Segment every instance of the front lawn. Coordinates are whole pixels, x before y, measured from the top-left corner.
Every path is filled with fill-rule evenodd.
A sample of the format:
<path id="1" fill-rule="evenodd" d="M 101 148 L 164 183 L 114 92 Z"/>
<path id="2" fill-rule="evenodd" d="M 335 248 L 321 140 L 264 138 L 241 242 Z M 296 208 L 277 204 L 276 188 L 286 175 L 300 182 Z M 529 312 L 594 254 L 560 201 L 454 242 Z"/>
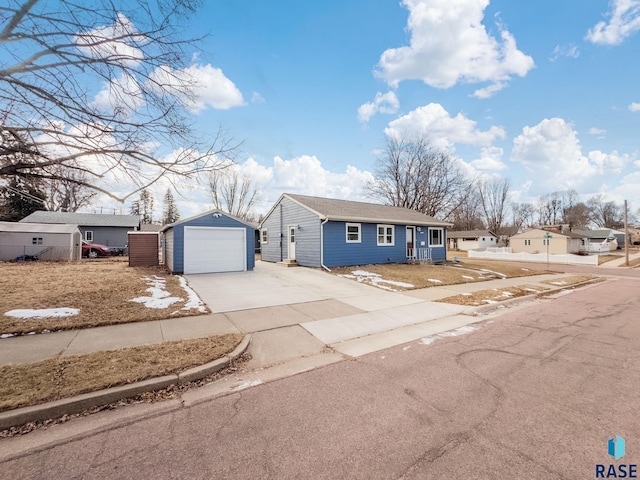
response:
<path id="1" fill-rule="evenodd" d="M 458 263 L 443 265 L 413 264 L 392 264 L 370 265 L 355 267 L 343 267 L 332 269 L 332 273 L 337 275 L 373 285 L 388 290 L 397 291 L 437 286 L 479 282 L 493 279 L 521 277 L 541 274 L 547 272 L 499 262 L 468 261 L 464 260 Z"/>
<path id="2" fill-rule="evenodd" d="M 172 275 L 162 268 L 129 267 L 126 259 L 115 258 L 64 263 L 60 262 L 28 262 L 24 263 L 0 262 L 0 334 L 5 335 L 83 328 L 202 314 L 209 312 L 181 277 Z"/>

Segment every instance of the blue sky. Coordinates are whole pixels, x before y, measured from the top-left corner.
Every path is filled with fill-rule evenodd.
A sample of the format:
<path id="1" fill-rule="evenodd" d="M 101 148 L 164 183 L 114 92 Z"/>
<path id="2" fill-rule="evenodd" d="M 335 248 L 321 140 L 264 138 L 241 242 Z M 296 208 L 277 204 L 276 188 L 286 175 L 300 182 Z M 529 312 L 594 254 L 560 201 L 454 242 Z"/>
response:
<path id="1" fill-rule="evenodd" d="M 190 34 L 209 34 L 200 51 L 194 51 L 193 68 L 199 69 L 208 85 L 195 119 L 203 130 L 214 130 L 220 124 L 244 142 L 235 169 L 253 178 L 261 193 L 257 211 L 264 213 L 283 191 L 357 200 L 364 199 L 363 183 L 370 178 L 387 134 L 427 132 L 434 143 L 448 149 L 468 167 L 469 173 L 512 178 L 513 201 L 530 201 L 552 191 L 573 188 L 585 198 L 601 192 L 614 201 L 629 200 L 634 211 L 640 206 L 640 81 L 640 0 L 540 0 L 532 3 L 501 0 L 364 0 L 309 2 L 294 0 L 207 1 L 193 22 Z M 180 189 L 179 206 L 183 217 L 208 209 L 211 204 L 205 191 L 192 186 Z M 160 202 L 163 185 L 159 185 L 156 199 Z"/>

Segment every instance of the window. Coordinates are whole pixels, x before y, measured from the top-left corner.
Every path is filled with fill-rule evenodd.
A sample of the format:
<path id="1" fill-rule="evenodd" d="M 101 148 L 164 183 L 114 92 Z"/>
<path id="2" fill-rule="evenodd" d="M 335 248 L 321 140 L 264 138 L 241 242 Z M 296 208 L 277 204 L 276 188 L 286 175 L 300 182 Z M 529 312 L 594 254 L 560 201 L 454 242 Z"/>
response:
<path id="1" fill-rule="evenodd" d="M 530 246 L 531 244 L 531 240 L 525 240 L 524 242 L 525 246 Z"/>
<path id="2" fill-rule="evenodd" d="M 444 237 L 442 228 L 429 228 L 429 247 L 443 247 L 443 239 Z"/>
<path id="3" fill-rule="evenodd" d="M 394 226 L 390 225 L 377 225 L 377 245 L 382 246 L 394 246 Z"/>
<path id="4" fill-rule="evenodd" d="M 32 245 L 42 245 L 43 243 L 43 238 L 41 237 L 33 237 L 32 240 Z"/>
<path id="5" fill-rule="evenodd" d="M 543 245 L 545 246 L 549 245 L 549 240 L 547 239 L 543 239 Z"/>
<path id="6" fill-rule="evenodd" d="M 85 231 L 84 235 L 87 242 L 93 242 L 93 231 Z"/>
<path id="7" fill-rule="evenodd" d="M 263 229 L 261 232 L 261 243 L 266 244 L 268 241 L 268 233 L 267 229 Z"/>
<path id="8" fill-rule="evenodd" d="M 346 243 L 361 243 L 361 224 L 357 223 L 346 223 Z"/>

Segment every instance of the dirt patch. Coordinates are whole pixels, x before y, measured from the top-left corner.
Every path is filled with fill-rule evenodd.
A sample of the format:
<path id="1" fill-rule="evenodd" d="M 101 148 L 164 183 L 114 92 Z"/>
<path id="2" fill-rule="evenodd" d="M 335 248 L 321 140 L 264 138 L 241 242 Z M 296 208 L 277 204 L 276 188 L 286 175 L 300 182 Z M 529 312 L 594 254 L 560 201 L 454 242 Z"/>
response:
<path id="1" fill-rule="evenodd" d="M 106 325 L 155 320 L 208 313 L 206 309 L 200 311 L 196 308 L 183 309 L 189 300 L 187 292 L 180 283 L 180 277 L 172 275 L 162 268 L 129 267 L 126 259 L 100 259 L 69 263 L 49 262 L 15 263 L 11 262 L 0 262 L 0 315 L 0 334 L 18 334 L 92 327 Z M 149 296 L 150 283 L 144 278 L 161 279 L 168 296 L 181 299 L 165 308 L 150 308 L 141 303 L 130 301 L 135 298 Z M 13 310 L 66 308 L 79 309 L 79 314 L 65 317 L 33 318 L 17 318 L 6 316 L 6 312 Z"/>
<path id="2" fill-rule="evenodd" d="M 128 384 L 147 379 L 164 375 L 178 373 L 186 369 L 206 363 L 222 357 L 233 350 L 243 338 L 243 334 L 229 334 L 219 336 L 170 342 L 156 345 L 133 347 L 115 351 L 95 352 L 90 354 L 57 358 L 29 364 L 0 366 L 0 373 L 0 411 L 43 403 L 115 386 Z"/>
<path id="3" fill-rule="evenodd" d="M 511 278 L 542 274 L 548 272 L 537 270 L 533 270 L 519 266 L 491 262 L 462 261 L 445 265 L 409 264 L 393 264 L 371 265 L 356 267 L 343 267 L 332 269 L 332 273 L 364 283 L 371 284 L 387 290 L 397 291 L 466 283 L 471 283 L 504 278 Z"/>
<path id="4" fill-rule="evenodd" d="M 561 287 L 573 285 L 575 284 L 587 282 L 595 279 L 595 277 L 587 275 L 573 275 L 575 276 L 570 276 L 558 279 L 552 280 L 548 280 L 540 282 L 546 284 L 551 285 L 557 287 Z"/>
<path id="5" fill-rule="evenodd" d="M 508 287 L 504 288 L 487 290 L 482 290 L 471 293 L 467 293 L 444 298 L 437 300 L 437 302 L 455 304 L 469 306 L 478 306 L 498 303 L 515 298 L 541 293 L 548 289 L 544 287 L 528 285 L 520 285 L 518 286 Z"/>

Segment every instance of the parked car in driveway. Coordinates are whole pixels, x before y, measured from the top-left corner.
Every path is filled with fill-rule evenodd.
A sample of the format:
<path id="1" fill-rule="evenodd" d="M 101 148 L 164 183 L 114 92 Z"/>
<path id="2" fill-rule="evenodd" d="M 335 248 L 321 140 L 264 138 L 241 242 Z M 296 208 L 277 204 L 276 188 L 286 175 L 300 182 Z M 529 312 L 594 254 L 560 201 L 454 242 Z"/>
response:
<path id="1" fill-rule="evenodd" d="M 82 246 L 82 256 L 90 258 L 107 257 L 116 255 L 116 252 L 111 248 L 104 245 L 83 241 Z"/>

